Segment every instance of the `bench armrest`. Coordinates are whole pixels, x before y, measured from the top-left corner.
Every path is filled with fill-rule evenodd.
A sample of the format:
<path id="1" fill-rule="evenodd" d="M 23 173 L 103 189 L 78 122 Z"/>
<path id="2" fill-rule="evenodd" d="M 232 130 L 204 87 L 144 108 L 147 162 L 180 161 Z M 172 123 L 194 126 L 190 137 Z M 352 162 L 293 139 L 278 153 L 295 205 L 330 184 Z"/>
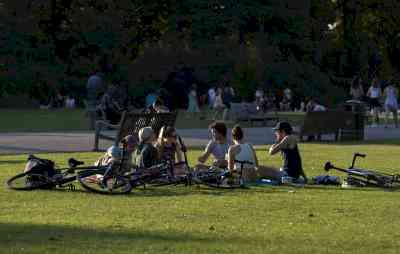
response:
<path id="1" fill-rule="evenodd" d="M 120 127 L 120 125 L 118 124 L 114 125 L 102 120 L 98 120 L 100 121 L 96 121 L 96 130 L 100 130 L 104 127 L 106 127 L 110 129 L 118 130 Z"/>

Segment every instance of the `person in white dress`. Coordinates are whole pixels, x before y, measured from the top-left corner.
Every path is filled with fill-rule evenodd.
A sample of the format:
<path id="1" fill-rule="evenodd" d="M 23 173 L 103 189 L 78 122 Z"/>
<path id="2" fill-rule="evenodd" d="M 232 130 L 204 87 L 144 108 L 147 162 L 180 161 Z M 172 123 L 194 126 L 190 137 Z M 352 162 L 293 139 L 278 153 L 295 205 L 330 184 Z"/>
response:
<path id="1" fill-rule="evenodd" d="M 224 103 L 223 102 L 223 91 L 221 87 L 217 88 L 216 94 L 213 107 L 215 111 L 214 118 L 214 120 L 217 120 L 219 115 L 222 114 L 223 116 L 223 113 L 226 107 Z"/>
<path id="2" fill-rule="evenodd" d="M 372 84 L 369 89 L 367 93 L 367 97 L 369 98 L 371 109 L 371 113 L 374 117 L 375 118 L 375 122 L 374 125 L 377 126 L 378 126 L 379 122 L 379 112 L 381 107 L 380 100 L 380 99 L 382 95 L 382 91 L 380 85 L 379 79 L 378 78 L 374 78 L 372 81 Z"/>
<path id="3" fill-rule="evenodd" d="M 385 100 L 385 104 L 384 104 L 386 115 L 386 124 L 388 124 L 390 115 L 391 112 L 393 115 L 394 122 L 396 129 L 398 126 L 398 119 L 397 115 L 398 107 L 398 89 L 390 83 L 389 84 L 385 89 L 384 92 Z"/>
<path id="4" fill-rule="evenodd" d="M 208 91 L 208 99 L 209 107 L 212 108 L 213 108 L 216 97 L 216 91 L 215 87 L 211 87 Z"/>

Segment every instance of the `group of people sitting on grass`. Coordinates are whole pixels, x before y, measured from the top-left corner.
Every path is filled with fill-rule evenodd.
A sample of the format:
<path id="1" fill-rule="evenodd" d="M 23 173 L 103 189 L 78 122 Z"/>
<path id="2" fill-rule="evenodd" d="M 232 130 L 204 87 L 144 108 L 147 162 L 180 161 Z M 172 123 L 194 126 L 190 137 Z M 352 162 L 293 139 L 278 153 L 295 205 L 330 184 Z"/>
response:
<path id="1" fill-rule="evenodd" d="M 246 142 L 243 130 L 239 125 L 232 128 L 232 143 L 229 143 L 227 137 L 227 128 L 225 124 L 221 122 L 216 122 L 210 125 L 210 130 L 212 137 L 204 151 L 197 159 L 197 165 L 193 168 L 196 170 L 207 170 L 211 166 L 205 164 L 211 156 L 213 160 L 212 165 L 215 168 L 227 169 L 232 172 L 242 170 L 243 179 L 249 183 L 261 178 L 272 179 L 282 183 L 282 179 L 289 179 L 295 182 L 307 183 L 307 178 L 303 170 L 301 158 L 297 144 L 297 137 L 293 135 L 293 131 L 291 125 L 286 122 L 281 122 L 276 125 L 274 129 L 276 138 L 276 143 L 271 146 L 268 151 L 269 155 L 274 155 L 280 152 L 282 154 L 283 164 L 280 170 L 268 166 L 260 165 L 255 151 L 252 145 Z M 141 168 L 149 168 L 160 163 L 170 163 L 173 167 L 175 176 L 184 175 L 187 170 L 182 147 L 175 128 L 168 126 L 162 128 L 157 138 L 151 126 L 143 128 L 138 132 L 138 141 L 131 135 L 124 138 L 122 142 L 125 144 L 125 168 L 130 168 L 134 166 Z M 121 151 L 119 147 L 113 146 L 108 149 L 107 153 L 96 162 L 97 165 L 109 163 L 114 158 L 120 159 Z M 242 165 L 239 161 L 247 161 L 247 163 Z"/>

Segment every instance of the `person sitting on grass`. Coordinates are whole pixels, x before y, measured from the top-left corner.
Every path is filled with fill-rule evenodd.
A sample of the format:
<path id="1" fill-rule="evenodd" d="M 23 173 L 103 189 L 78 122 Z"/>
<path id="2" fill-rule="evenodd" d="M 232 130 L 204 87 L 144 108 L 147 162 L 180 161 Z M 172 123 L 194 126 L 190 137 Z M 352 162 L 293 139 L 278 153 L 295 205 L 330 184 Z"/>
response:
<path id="1" fill-rule="evenodd" d="M 127 172 L 131 170 L 133 165 L 132 160 L 132 154 L 136 148 L 138 143 L 137 137 L 135 137 L 132 135 L 128 135 L 122 139 L 120 143 L 124 145 L 125 147 L 125 154 L 123 158 L 121 157 L 123 152 L 121 148 L 118 146 L 114 145 L 108 148 L 106 153 L 99 158 L 94 164 L 96 166 L 105 166 L 109 165 L 114 162 L 119 162 L 123 159 L 123 164 L 122 168 L 124 172 Z"/>
<path id="2" fill-rule="evenodd" d="M 292 134 L 293 131 L 291 125 L 287 122 L 279 122 L 274 128 L 276 139 L 276 143 L 271 146 L 269 150 L 269 155 L 274 155 L 281 152 L 283 160 L 283 165 L 280 171 L 280 177 L 288 177 L 293 178 L 294 181 L 298 180 L 301 175 L 305 183 L 307 182 L 307 178 L 303 170 L 302 166 L 302 162 L 297 143 L 297 137 Z"/>
<path id="3" fill-rule="evenodd" d="M 227 162 L 224 156 L 227 154 L 229 146 L 226 136 L 227 134 L 227 128 L 225 124 L 221 122 L 214 122 L 209 128 L 212 136 L 212 140 L 210 140 L 201 156 L 198 159 L 199 165 L 196 166 L 196 168 L 201 169 L 205 169 L 209 168 L 205 164 L 211 154 L 214 158 L 213 166 L 214 166 L 223 168 L 227 166 Z"/>
<path id="4" fill-rule="evenodd" d="M 228 169 L 231 171 L 237 171 L 241 170 L 241 164 L 234 161 L 247 161 L 252 163 L 250 164 L 243 164 L 243 170 L 242 175 L 245 182 L 256 180 L 257 176 L 256 168 L 258 167 L 258 160 L 254 149 L 251 144 L 244 142 L 243 137 L 244 136 L 243 131 L 240 126 L 236 125 L 232 130 L 232 135 L 233 145 L 230 146 L 227 153 Z"/>
<path id="5" fill-rule="evenodd" d="M 242 175 L 244 182 L 254 182 L 260 178 L 270 178 L 275 179 L 279 181 L 280 173 L 275 169 L 270 167 L 264 166 L 259 165 L 257 155 L 252 145 L 244 141 L 244 134 L 242 128 L 237 125 L 232 128 L 232 135 L 233 145 L 230 146 L 227 154 L 228 168 L 231 172 L 240 172 L 241 168 L 243 170 Z M 244 163 L 242 168 L 240 161 L 245 161 L 251 163 Z"/>
<path id="6" fill-rule="evenodd" d="M 156 137 L 152 128 L 150 127 L 145 127 L 141 129 L 140 129 L 138 134 L 139 138 L 139 144 L 134 155 L 134 162 L 137 167 L 142 168 L 148 168 L 158 164 L 159 160 L 158 159 L 158 150 L 153 146 L 153 142 L 155 142 L 156 138 Z"/>
<path id="7" fill-rule="evenodd" d="M 184 164 L 182 151 L 179 142 L 177 142 L 177 134 L 175 128 L 170 126 L 165 126 L 161 128 L 158 140 L 156 145 L 159 155 L 159 160 L 163 162 L 168 162 L 172 167 L 173 165 L 174 175 L 184 175 L 186 172 L 185 164 Z"/>

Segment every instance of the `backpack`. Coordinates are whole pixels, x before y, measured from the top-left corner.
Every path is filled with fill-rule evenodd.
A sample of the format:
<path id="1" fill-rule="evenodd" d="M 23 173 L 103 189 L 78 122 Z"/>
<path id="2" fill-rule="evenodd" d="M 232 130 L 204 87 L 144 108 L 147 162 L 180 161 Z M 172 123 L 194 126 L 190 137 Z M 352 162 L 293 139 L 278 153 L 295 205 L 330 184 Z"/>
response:
<path id="1" fill-rule="evenodd" d="M 46 159 L 39 158 L 33 155 L 29 155 L 27 164 L 25 166 L 24 173 L 28 172 L 33 174 L 37 174 L 44 175 L 48 177 L 53 177 L 57 172 L 55 168 L 55 164 L 53 161 Z"/>

